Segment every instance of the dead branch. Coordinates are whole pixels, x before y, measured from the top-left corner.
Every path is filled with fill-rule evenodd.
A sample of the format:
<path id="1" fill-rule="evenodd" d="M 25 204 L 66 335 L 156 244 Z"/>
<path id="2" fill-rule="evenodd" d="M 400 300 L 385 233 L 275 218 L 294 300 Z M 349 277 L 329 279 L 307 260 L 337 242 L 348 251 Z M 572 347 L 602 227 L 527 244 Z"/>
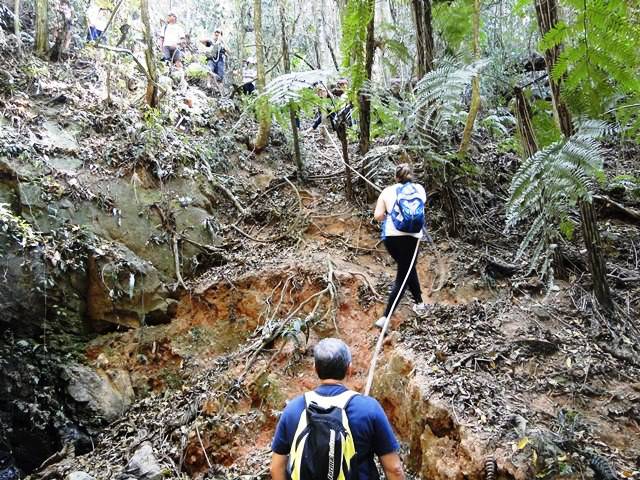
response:
<path id="1" fill-rule="evenodd" d="M 602 195 L 593 195 L 593 199 L 597 202 L 604 205 L 608 209 L 609 209 L 618 214 L 629 219 L 633 223 L 640 223 L 640 211 L 624 206 L 624 205 L 613 200 L 609 197 Z"/>
<path id="2" fill-rule="evenodd" d="M 216 180 L 212 175 L 209 179 L 215 187 L 222 191 L 227 198 L 231 201 L 239 212 L 240 212 L 241 216 L 246 216 L 247 212 L 234 194 L 224 185 L 220 182 Z"/>
<path id="3" fill-rule="evenodd" d="M 172 240 L 175 267 L 177 280 L 180 285 L 186 290 L 188 290 L 182 278 L 180 270 L 179 254 L 178 247 L 178 242 L 177 235 L 173 235 Z"/>
<path id="4" fill-rule="evenodd" d="M 247 233 L 238 227 L 236 223 L 229 226 L 245 237 L 259 243 L 273 243 L 285 239 L 292 233 L 294 229 L 298 228 L 304 216 L 303 213 L 303 204 L 302 199 L 298 190 L 292 182 L 285 177 L 284 179 L 291 187 L 296 195 L 298 202 L 298 213 L 295 219 L 283 234 L 269 239 L 264 239 L 258 238 Z"/>
<path id="5" fill-rule="evenodd" d="M 121 53 L 129 55 L 132 57 L 138 68 L 144 75 L 148 81 L 153 81 L 146 69 L 143 65 L 135 56 L 131 50 L 124 48 L 112 47 L 108 45 L 100 44 L 99 43 L 94 45 L 96 49 L 97 48 L 117 53 Z M 160 86 L 156 84 L 157 87 L 164 91 Z"/>
<path id="6" fill-rule="evenodd" d="M 349 271 L 345 272 L 353 276 L 358 276 L 362 277 L 366 285 L 371 291 L 374 296 L 377 300 L 381 300 L 383 298 L 376 290 L 371 283 L 371 282 L 368 276 L 361 272 L 351 271 Z"/>

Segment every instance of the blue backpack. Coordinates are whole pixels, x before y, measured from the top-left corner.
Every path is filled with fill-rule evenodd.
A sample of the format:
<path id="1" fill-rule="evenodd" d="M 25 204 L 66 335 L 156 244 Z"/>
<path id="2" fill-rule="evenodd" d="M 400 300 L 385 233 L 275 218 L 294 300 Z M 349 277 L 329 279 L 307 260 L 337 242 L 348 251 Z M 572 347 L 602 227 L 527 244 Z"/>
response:
<path id="1" fill-rule="evenodd" d="M 396 201 L 390 214 L 393 224 L 398 231 L 409 233 L 419 233 L 425 224 L 425 205 L 414 183 L 408 182 L 397 187 L 396 192 Z"/>

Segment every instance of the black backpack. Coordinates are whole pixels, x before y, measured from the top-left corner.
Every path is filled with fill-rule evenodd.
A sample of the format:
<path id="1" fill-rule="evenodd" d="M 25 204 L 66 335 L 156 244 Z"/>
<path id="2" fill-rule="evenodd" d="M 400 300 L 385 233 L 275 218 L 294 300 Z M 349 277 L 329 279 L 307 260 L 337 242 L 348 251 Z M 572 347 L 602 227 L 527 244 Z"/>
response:
<path id="1" fill-rule="evenodd" d="M 305 397 L 305 409 L 302 413 L 298 424 L 289 456 L 288 474 L 292 480 L 358 480 L 357 463 L 357 457 L 353 438 L 346 413 L 346 408 L 357 392 L 348 390 L 336 396 L 322 396 L 314 392 L 306 392 Z"/>

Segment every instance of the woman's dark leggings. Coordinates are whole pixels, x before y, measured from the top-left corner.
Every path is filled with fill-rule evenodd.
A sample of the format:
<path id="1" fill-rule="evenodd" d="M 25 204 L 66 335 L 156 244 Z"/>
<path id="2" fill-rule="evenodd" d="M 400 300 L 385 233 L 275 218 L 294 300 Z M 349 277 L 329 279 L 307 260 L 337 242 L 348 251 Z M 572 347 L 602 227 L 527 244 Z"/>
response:
<path id="1" fill-rule="evenodd" d="M 392 305 L 398 293 L 411 264 L 416 245 L 419 239 L 414 237 L 413 236 L 388 236 L 384 241 L 385 246 L 388 251 L 397 264 L 397 272 L 394 286 L 385 309 L 384 316 L 388 316 L 390 312 Z M 416 303 L 422 303 L 422 298 L 418 275 L 416 270 L 417 256 L 416 261 L 412 268 L 400 298 L 404 295 L 404 291 L 408 288 L 412 295 Z"/>

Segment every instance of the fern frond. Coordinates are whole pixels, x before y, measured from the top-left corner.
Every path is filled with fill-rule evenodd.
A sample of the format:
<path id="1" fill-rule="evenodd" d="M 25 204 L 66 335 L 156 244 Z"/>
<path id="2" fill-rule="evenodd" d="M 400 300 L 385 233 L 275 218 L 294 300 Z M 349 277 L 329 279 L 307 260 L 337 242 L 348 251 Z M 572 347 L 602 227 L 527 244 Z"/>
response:
<path id="1" fill-rule="evenodd" d="M 526 234 L 519 247 L 516 257 L 520 258 L 527 251 L 532 250 L 529 260 L 531 270 L 538 269 L 538 274 L 544 278 L 553 274 L 552 255 L 552 246 L 561 235 L 560 226 L 580 199 L 588 198 L 596 185 L 595 179 L 600 175 L 603 167 L 604 151 L 597 139 L 612 133 L 612 126 L 604 122 L 581 118 L 576 124 L 575 134 L 568 139 L 557 142 L 541 150 L 523 162 L 513 178 L 509 190 L 509 199 L 506 206 L 506 228 L 509 229 L 526 220 L 532 220 Z"/>
<path id="2" fill-rule="evenodd" d="M 278 106 L 284 106 L 290 103 L 299 101 L 301 97 L 301 91 L 312 87 L 317 83 L 327 83 L 330 78 L 336 73 L 322 70 L 312 70 L 310 71 L 289 73 L 277 77 L 268 83 L 265 89 L 264 95 L 266 95 L 271 103 Z"/>

